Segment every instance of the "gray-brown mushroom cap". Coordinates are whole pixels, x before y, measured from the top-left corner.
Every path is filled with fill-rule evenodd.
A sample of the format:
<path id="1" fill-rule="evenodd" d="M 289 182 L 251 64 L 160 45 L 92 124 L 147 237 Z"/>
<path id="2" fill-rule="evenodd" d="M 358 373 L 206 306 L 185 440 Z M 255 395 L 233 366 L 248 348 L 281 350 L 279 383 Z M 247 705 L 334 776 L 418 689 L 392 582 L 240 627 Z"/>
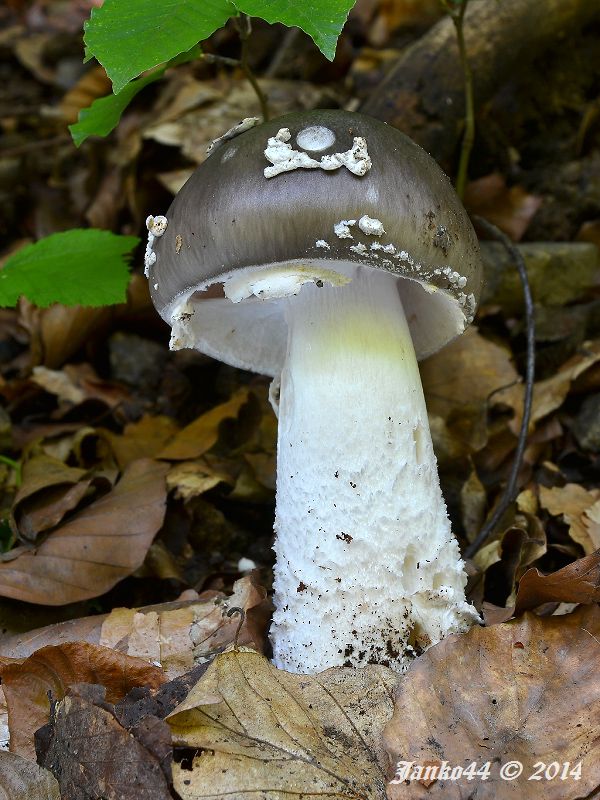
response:
<path id="1" fill-rule="evenodd" d="M 448 180 L 432 158 L 402 133 L 382 122 L 360 114 L 336 110 L 318 110 L 291 114 L 247 130 L 217 147 L 181 189 L 168 210 L 166 231 L 154 241 L 148 268 L 152 298 L 161 315 L 173 326 L 173 347 L 196 347 L 229 363 L 271 375 L 279 373 L 286 347 L 285 321 L 276 294 L 262 300 L 260 292 L 231 303 L 222 287 L 236 275 L 273 274 L 281 267 L 298 276 L 296 292 L 304 280 L 333 282 L 331 275 L 344 275 L 353 265 L 362 264 L 376 271 L 381 269 L 399 275 L 398 285 L 418 358 L 428 356 L 453 338 L 471 321 L 479 299 L 482 275 L 478 242 L 467 215 Z"/>

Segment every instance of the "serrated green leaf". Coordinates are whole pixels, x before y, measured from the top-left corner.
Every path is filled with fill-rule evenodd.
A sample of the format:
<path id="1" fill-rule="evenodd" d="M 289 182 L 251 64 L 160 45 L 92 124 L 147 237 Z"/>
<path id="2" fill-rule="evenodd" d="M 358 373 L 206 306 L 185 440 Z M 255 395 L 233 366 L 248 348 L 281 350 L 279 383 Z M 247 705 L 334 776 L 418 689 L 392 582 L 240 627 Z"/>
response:
<path id="1" fill-rule="evenodd" d="M 162 0 L 158 3 L 154 0 L 105 0 L 102 6 L 92 10 L 90 20 L 86 23 L 84 39 L 89 50 L 104 67 L 113 83 L 113 89 L 116 94 L 122 91 L 129 82 L 143 72 L 170 60 L 179 53 L 186 51 L 224 25 L 227 20 L 236 13 L 235 7 L 227 0 Z"/>
<path id="2" fill-rule="evenodd" d="M 129 280 L 128 255 L 139 242 L 137 237 L 116 235 L 111 232 L 93 229 L 77 229 L 54 234 L 20 250 L 8 259 L 0 273 L 0 306 L 14 306 L 21 295 L 25 297 L 42 308 L 57 302 L 66 305 L 99 306 L 123 302 L 126 296 L 126 288 Z"/>
<path id="3" fill-rule="evenodd" d="M 107 136 L 118 124 L 122 114 L 132 100 L 145 86 L 160 79 L 164 73 L 165 69 L 161 69 L 127 84 L 123 90 L 117 94 L 112 94 L 96 99 L 90 106 L 80 110 L 77 123 L 68 126 L 74 142 L 78 148 L 89 136 Z"/>
<path id="4" fill-rule="evenodd" d="M 338 39 L 350 10 L 355 4 L 356 0 L 234 0 L 236 7 L 245 14 L 258 17 L 270 23 L 282 23 L 287 26 L 300 28 L 311 37 L 324 55 L 330 60 L 334 58 Z"/>

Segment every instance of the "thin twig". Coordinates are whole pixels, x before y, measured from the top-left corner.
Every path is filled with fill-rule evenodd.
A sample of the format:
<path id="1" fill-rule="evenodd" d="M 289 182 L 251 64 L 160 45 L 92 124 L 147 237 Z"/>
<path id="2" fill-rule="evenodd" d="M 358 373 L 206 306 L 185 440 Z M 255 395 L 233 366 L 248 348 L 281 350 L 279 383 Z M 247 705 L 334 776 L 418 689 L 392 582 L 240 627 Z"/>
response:
<path id="1" fill-rule="evenodd" d="M 460 156 L 455 186 L 458 196 L 463 200 L 468 173 L 468 167 L 475 136 L 475 118 L 472 74 L 466 51 L 464 35 L 464 18 L 468 0 L 441 0 L 442 5 L 449 15 L 455 27 L 464 80 L 465 102 L 465 128 L 462 140 Z"/>
<path id="2" fill-rule="evenodd" d="M 251 20 L 246 14 L 238 14 L 234 19 L 234 23 L 239 35 L 241 42 L 241 50 L 240 65 L 256 94 L 260 104 L 262 117 L 264 122 L 269 121 L 269 113 L 267 97 L 262 90 L 249 64 L 249 39 L 251 32 Z"/>
<path id="3" fill-rule="evenodd" d="M 240 607 L 232 607 L 227 611 L 226 616 L 231 617 L 235 614 L 239 614 L 240 618 L 238 625 L 234 638 L 234 650 L 238 650 L 238 639 L 243 625 L 245 620 L 246 614 L 244 610 Z"/>
<path id="4" fill-rule="evenodd" d="M 523 415 L 512 468 L 503 494 L 496 508 L 473 542 L 465 549 L 466 557 L 472 557 L 494 532 L 496 526 L 505 512 L 518 495 L 518 478 L 526 445 L 531 412 L 535 374 L 535 322 L 533 301 L 525 264 L 521 254 L 509 237 L 488 221 L 476 215 L 473 220 L 484 232 L 503 245 L 516 265 L 522 285 L 524 299 L 527 343 L 526 354 L 526 370 Z"/>
<path id="5" fill-rule="evenodd" d="M 31 141 L 0 151 L 3 158 L 10 158 L 26 154 L 31 151 L 42 149 L 47 149 L 64 144 L 68 143 L 72 145 L 72 138 L 67 134 L 62 134 L 48 139 Z"/>
<path id="6" fill-rule="evenodd" d="M 202 53 L 199 57 L 207 63 L 212 64 L 221 64 L 227 66 L 238 67 L 242 66 L 240 60 L 209 53 Z"/>

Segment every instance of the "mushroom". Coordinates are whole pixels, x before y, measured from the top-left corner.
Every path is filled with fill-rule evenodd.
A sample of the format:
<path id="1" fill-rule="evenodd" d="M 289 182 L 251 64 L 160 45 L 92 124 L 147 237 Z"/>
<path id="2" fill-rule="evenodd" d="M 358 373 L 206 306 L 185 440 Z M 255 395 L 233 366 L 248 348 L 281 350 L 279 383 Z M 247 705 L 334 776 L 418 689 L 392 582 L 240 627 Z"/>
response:
<path id="1" fill-rule="evenodd" d="M 275 610 L 271 632 L 275 665 L 290 671 L 313 672 L 337 665 L 386 664 L 401 672 L 415 655 L 448 634 L 466 630 L 479 616 L 465 598 L 466 575 L 441 494 L 417 360 L 432 354 L 461 333 L 472 320 L 480 293 L 481 265 L 477 240 L 470 222 L 446 176 L 424 151 L 393 127 L 360 114 L 334 109 L 291 114 L 255 127 L 217 146 L 180 191 L 166 215 L 167 227 L 153 242 L 156 258 L 148 258 L 152 298 L 162 317 L 172 325 L 171 348 L 194 347 L 231 365 L 273 377 L 271 397 L 279 418 L 275 540 Z"/>

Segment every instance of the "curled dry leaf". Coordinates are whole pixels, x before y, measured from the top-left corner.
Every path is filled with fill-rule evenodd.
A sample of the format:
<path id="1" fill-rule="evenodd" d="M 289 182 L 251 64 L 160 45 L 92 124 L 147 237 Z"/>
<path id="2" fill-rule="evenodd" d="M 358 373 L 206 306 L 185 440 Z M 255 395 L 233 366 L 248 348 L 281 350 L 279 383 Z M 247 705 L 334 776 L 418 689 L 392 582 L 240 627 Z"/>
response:
<path id="1" fill-rule="evenodd" d="M 388 777 L 392 779 L 399 761 L 413 762 L 417 765 L 449 763 L 452 767 L 491 762 L 489 780 L 437 781 L 426 787 L 417 780 L 388 785 L 388 800 L 425 798 L 499 800 L 519 798 L 551 800 L 590 796 L 600 787 L 600 609 L 592 605 L 567 616 L 540 618 L 530 613 L 522 619 L 489 628 L 475 628 L 463 635 L 449 637 L 415 661 L 396 689 L 394 715 L 383 734 L 389 761 Z M 581 779 L 528 781 L 538 762 L 581 763 Z M 501 780 L 499 766 L 515 760 L 524 765 L 522 775 L 513 781 Z"/>
<path id="2" fill-rule="evenodd" d="M 41 763 L 56 775 L 60 783 L 61 800 L 88 800 L 93 797 L 114 800 L 131 797 L 137 800 L 171 800 L 168 775 L 164 772 L 161 755 L 170 756 L 171 746 L 168 725 L 153 717 L 138 729 L 129 729 L 121 724 L 111 705 L 105 701 L 103 686 L 80 685 L 71 689 L 55 707 L 50 725 L 42 731 L 47 742 L 39 743 L 42 750 Z"/>
<path id="3" fill-rule="evenodd" d="M 31 761 L 12 753 L 0 752 L 0 800 L 61 800 L 60 792 L 58 783 L 51 773 Z"/>
<path id="4" fill-rule="evenodd" d="M 516 592 L 516 585 L 528 567 L 546 553 L 547 543 L 543 527 L 536 517 L 526 514 L 518 514 L 515 524 L 504 533 L 501 539 L 491 543 L 481 550 L 473 560 L 485 574 L 484 578 L 485 586 L 491 590 L 486 592 L 486 596 L 492 595 L 496 601 L 507 604 L 514 600 Z"/>
<path id="5" fill-rule="evenodd" d="M 60 605 L 97 596 L 109 590 L 120 580 L 132 573 L 142 564 L 147 551 L 164 518 L 166 497 L 165 478 L 167 466 L 154 461 L 142 459 L 131 464 L 113 490 L 87 507 L 50 534 L 34 553 L 23 553 L 13 560 L 0 564 L 0 595 L 29 602 L 51 605 Z"/>
<path id="6" fill-rule="evenodd" d="M 41 310 L 22 297 L 19 306 L 19 314 L 20 322 L 30 335 L 31 360 L 33 365 L 42 364 L 48 368 L 55 369 L 60 367 L 95 335 L 100 335 L 107 327 L 111 319 L 112 309 L 108 307 L 97 308 L 76 306 L 68 307 L 57 303 Z"/>
<path id="7" fill-rule="evenodd" d="M 209 597 L 201 596 L 198 601 L 179 609 L 149 611 L 130 609 L 116 609 L 107 617 L 102 626 L 100 644 L 162 666 L 170 679 L 185 674 L 198 663 L 204 662 L 216 653 L 222 651 L 234 642 L 240 619 L 238 615 L 226 616 L 230 608 L 242 608 L 246 614 L 238 636 L 238 643 L 261 649 L 264 645 L 270 610 L 270 603 L 266 598 L 266 591 L 254 582 L 250 575 L 235 582 L 232 596 L 226 597 L 220 593 L 208 592 Z"/>
<path id="8" fill-rule="evenodd" d="M 590 491 L 577 484 L 568 484 L 563 487 L 546 488 L 540 485 L 540 504 L 554 516 L 563 516 L 564 520 L 569 526 L 569 534 L 574 541 L 581 545 L 587 556 L 600 548 L 600 489 L 595 489 Z"/>
<path id="9" fill-rule="evenodd" d="M 278 670 L 259 654 L 242 648 L 218 656 L 187 697 L 168 718 L 176 744 L 202 748 L 203 752 L 195 758 L 191 771 L 174 764 L 174 786 L 183 800 L 229 795 L 240 798 L 300 796 L 322 800 L 375 800 L 384 797 L 385 775 L 382 768 L 381 731 L 391 712 L 391 692 L 399 677 L 383 666 L 370 666 L 363 669 L 336 668 L 317 675 L 297 675 Z"/>
<path id="10" fill-rule="evenodd" d="M 226 471 L 219 462 L 213 463 L 207 457 L 192 461 L 177 462 L 170 470 L 167 476 L 167 484 L 169 491 L 175 491 L 175 496 L 180 499 L 187 500 L 205 493 L 222 482 L 232 485 L 235 483 L 235 478 L 230 471 Z"/>
<path id="11" fill-rule="evenodd" d="M 76 507 L 86 492 L 90 484 L 90 480 L 81 480 L 86 474 L 84 470 L 70 467 L 59 460 L 43 454 L 34 457 L 24 463 L 22 475 L 22 483 L 15 497 L 11 513 L 13 528 L 23 539 L 34 540 L 37 534 L 58 524 L 65 514 Z"/>
<path id="12" fill-rule="evenodd" d="M 516 600 L 515 614 L 518 614 L 548 602 L 559 602 L 589 604 L 600 602 L 600 549 L 590 555 L 569 564 L 565 567 L 553 573 L 544 576 L 535 568 L 528 570 L 520 580 Z"/>
<path id="13" fill-rule="evenodd" d="M 162 670 L 139 659 L 128 656 L 107 648 L 85 643 L 69 643 L 59 646 L 42 648 L 23 662 L 5 663 L 0 666 L 0 673 L 9 713 L 10 750 L 22 756 L 35 759 L 34 732 L 48 722 L 50 711 L 50 697 L 54 701 L 64 698 L 67 687 L 80 683 L 100 684 L 106 688 L 107 700 L 114 703 L 123 698 L 134 686 L 146 686 L 156 689 L 167 680 Z"/>

